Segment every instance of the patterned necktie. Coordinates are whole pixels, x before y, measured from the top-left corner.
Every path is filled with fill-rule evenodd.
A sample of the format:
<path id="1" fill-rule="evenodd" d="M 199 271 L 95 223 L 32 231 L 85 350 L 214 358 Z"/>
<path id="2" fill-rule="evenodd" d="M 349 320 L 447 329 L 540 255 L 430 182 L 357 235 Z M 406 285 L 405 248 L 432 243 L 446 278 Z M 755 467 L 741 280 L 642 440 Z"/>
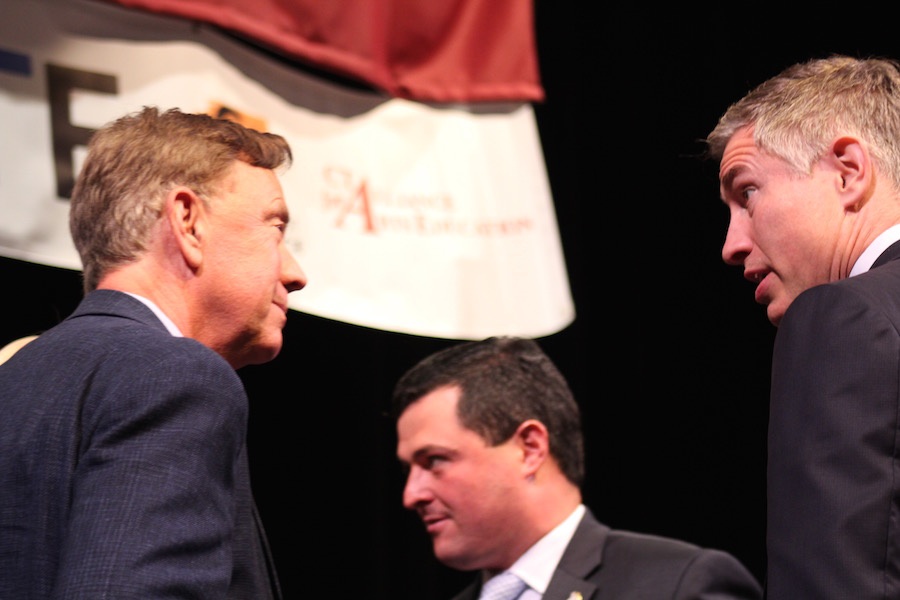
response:
<path id="1" fill-rule="evenodd" d="M 527 586 L 519 577 L 510 572 L 506 571 L 488 580 L 482 588 L 479 600 L 513 600 L 518 597 Z"/>

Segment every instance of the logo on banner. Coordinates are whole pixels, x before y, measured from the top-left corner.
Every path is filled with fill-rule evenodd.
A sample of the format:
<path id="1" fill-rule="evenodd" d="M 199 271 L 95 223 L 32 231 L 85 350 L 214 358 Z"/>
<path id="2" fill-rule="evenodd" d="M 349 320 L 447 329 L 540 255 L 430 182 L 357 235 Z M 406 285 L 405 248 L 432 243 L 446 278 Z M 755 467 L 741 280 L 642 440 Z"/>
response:
<path id="1" fill-rule="evenodd" d="M 407 194 L 374 188 L 366 177 L 354 173 L 348 169 L 337 167 L 328 167 L 323 174 L 325 189 L 322 196 L 323 209 L 334 214 L 334 227 L 340 229 L 356 229 L 368 234 L 391 233 L 401 233 L 428 236 L 438 236 L 442 235 L 496 237 L 520 234 L 534 228 L 533 218 L 525 217 L 491 220 L 483 219 L 475 220 L 462 214 L 450 193 L 413 193 Z"/>

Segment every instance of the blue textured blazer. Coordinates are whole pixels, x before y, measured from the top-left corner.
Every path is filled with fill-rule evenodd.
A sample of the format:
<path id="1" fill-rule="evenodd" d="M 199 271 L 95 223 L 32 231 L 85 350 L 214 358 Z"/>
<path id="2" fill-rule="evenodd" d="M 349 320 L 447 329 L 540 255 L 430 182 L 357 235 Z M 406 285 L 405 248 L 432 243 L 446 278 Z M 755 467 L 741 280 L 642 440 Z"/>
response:
<path id="1" fill-rule="evenodd" d="M 702 548 L 679 540 L 611 529 L 596 520 L 589 509 L 576 529 L 550 581 L 542 600 L 759 600 L 763 593 L 758 582 L 736 558 L 722 551 Z M 475 600 L 480 590 L 480 577 L 453 600 Z"/>
<path id="2" fill-rule="evenodd" d="M 174 337 L 143 303 L 121 292 L 102 290 L 89 293 L 71 316 L 23 348 L 0 367 L 0 599 L 246 598 L 256 600 L 281 596 L 251 492 L 246 447 L 248 401 L 240 378 L 222 357 L 193 339 Z"/>

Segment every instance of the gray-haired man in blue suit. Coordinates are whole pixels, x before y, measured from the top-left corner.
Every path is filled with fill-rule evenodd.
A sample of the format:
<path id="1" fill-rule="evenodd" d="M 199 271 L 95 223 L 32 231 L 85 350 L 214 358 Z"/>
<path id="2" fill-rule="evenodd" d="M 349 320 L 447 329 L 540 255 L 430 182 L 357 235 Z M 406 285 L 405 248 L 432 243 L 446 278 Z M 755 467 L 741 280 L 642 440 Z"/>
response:
<path id="1" fill-rule="evenodd" d="M 70 227 L 83 264 L 86 296 L 72 315 L 25 346 L 0 368 L 0 598 L 271 598 L 281 596 L 251 492 L 246 449 L 248 398 L 234 369 L 271 360 L 280 352 L 289 292 L 303 288 L 307 278 L 283 243 L 289 214 L 275 170 L 290 163 L 291 152 L 283 137 L 250 130 L 230 121 L 150 107 L 116 121 L 95 134 L 71 199 Z"/>

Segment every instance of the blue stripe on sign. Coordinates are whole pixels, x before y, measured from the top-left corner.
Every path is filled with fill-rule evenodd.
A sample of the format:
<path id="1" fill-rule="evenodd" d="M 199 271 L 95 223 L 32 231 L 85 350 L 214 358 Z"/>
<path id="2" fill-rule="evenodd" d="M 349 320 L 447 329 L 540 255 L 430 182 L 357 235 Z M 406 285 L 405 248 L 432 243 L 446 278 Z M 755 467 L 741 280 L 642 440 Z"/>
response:
<path id="1" fill-rule="evenodd" d="M 0 48 L 0 71 L 10 72 L 25 75 L 32 75 L 30 56 L 17 53 Z"/>

